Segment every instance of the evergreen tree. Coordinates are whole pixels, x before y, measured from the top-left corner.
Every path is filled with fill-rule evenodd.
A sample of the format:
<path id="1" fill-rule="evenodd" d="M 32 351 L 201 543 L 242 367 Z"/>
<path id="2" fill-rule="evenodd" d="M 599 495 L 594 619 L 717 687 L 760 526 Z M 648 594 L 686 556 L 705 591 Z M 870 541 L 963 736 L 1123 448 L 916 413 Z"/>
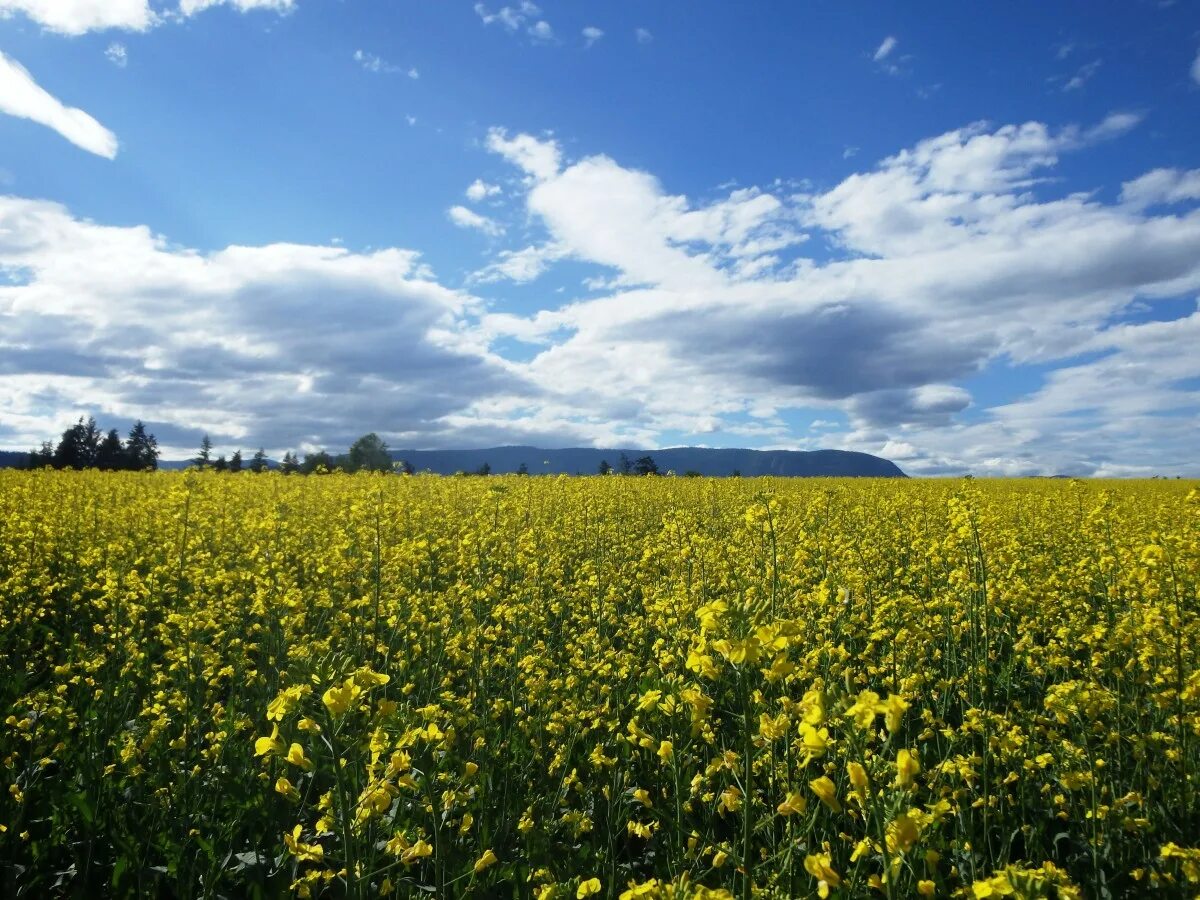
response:
<path id="1" fill-rule="evenodd" d="M 607 475 L 611 473 L 612 467 L 606 459 L 602 459 L 597 469 L 597 474 L 602 475 Z"/>
<path id="2" fill-rule="evenodd" d="M 281 461 L 280 470 L 285 475 L 298 472 L 300 467 L 295 455 L 291 451 L 287 451 Z"/>
<path id="3" fill-rule="evenodd" d="M 139 420 L 135 423 L 128 436 L 125 446 L 126 468 L 138 471 L 153 470 L 157 469 L 159 452 L 155 436 L 147 432 L 143 423 Z"/>
<path id="4" fill-rule="evenodd" d="M 76 424 L 65 430 L 60 441 L 53 454 L 53 464 L 55 468 L 74 468 L 83 469 L 95 466 L 100 442 L 100 433 L 93 418 L 89 417 L 86 424 L 81 416 Z"/>
<path id="5" fill-rule="evenodd" d="M 234 452 L 229 461 L 229 471 L 232 473 L 237 473 L 241 471 L 243 467 L 243 461 L 240 449 L 239 449 Z"/>
<path id="6" fill-rule="evenodd" d="M 96 467 L 105 470 L 113 471 L 126 468 L 127 458 L 118 432 L 115 428 L 109 430 L 99 445 L 96 456 Z"/>
<path id="7" fill-rule="evenodd" d="M 212 468 L 216 471 L 221 472 L 225 472 L 229 469 L 229 465 L 224 455 L 225 454 L 220 454 L 212 465 Z"/>
<path id="8" fill-rule="evenodd" d="M 266 471 L 268 467 L 266 454 L 264 450 L 261 446 L 253 456 L 248 468 L 255 473 L 260 473 Z"/>
<path id="9" fill-rule="evenodd" d="M 631 474 L 632 468 L 632 463 L 624 452 L 621 452 L 619 460 L 619 466 L 620 474 L 625 475 Z"/>
<path id="10" fill-rule="evenodd" d="M 39 449 L 32 451 L 30 455 L 29 468 L 34 469 L 38 469 L 53 465 L 54 461 L 54 449 L 51 441 L 43 441 Z"/>
<path id="11" fill-rule="evenodd" d="M 208 435 L 204 434 L 199 452 L 192 460 L 193 464 L 200 468 L 207 468 L 212 464 L 211 453 L 213 445 Z"/>
<path id="12" fill-rule="evenodd" d="M 659 469 L 651 456 L 647 455 L 638 459 L 633 465 L 633 470 L 636 475 L 659 475 Z"/>
<path id="13" fill-rule="evenodd" d="M 528 468 L 525 462 L 522 462 L 519 466 L 517 470 L 516 474 L 524 476 L 529 474 Z"/>

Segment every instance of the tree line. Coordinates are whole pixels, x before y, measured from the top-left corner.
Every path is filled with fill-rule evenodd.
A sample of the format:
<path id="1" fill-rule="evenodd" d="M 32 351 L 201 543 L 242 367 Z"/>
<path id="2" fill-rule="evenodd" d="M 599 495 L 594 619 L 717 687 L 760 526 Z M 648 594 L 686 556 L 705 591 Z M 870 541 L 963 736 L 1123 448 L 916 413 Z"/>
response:
<path id="1" fill-rule="evenodd" d="M 73 468 L 77 469 L 94 468 L 109 470 L 127 470 L 136 471 L 153 470 L 158 467 L 159 451 L 155 436 L 149 432 L 140 420 L 135 423 L 124 442 L 116 428 L 105 432 L 97 426 L 95 419 L 89 416 L 86 421 L 82 418 L 64 431 L 57 445 L 47 440 L 37 449 L 30 452 L 28 463 L 30 468 L 52 467 L 58 469 Z"/>
<path id="2" fill-rule="evenodd" d="M 413 469 L 406 461 L 394 462 L 386 443 L 374 432 L 358 438 L 345 454 L 332 455 L 324 450 L 305 454 L 303 458 L 289 450 L 284 455 L 276 468 L 284 474 L 323 474 L 340 470 L 344 472 L 373 471 L 384 472 L 401 471 L 412 475 Z M 240 449 L 227 458 L 223 453 L 213 457 L 213 444 L 207 433 L 203 438 L 197 454 L 189 461 L 192 467 L 235 473 L 246 469 L 253 472 L 262 472 L 271 467 L 271 463 L 261 446 L 246 463 Z"/>
<path id="3" fill-rule="evenodd" d="M 82 417 L 63 432 L 57 444 L 47 440 L 29 454 L 28 467 L 33 468 L 125 470 L 141 471 L 158 469 L 160 453 L 156 439 L 141 421 L 136 422 L 123 441 L 116 428 L 104 432 L 90 415 L 86 420 Z M 206 433 L 196 454 L 189 461 L 190 467 L 237 474 L 243 470 L 259 473 L 274 467 L 284 474 L 323 474 L 338 471 L 349 472 L 370 471 L 415 474 L 414 467 L 406 460 L 394 461 L 387 444 L 373 431 L 355 440 L 346 453 L 333 455 L 323 449 L 300 456 L 289 450 L 277 464 L 273 464 L 262 446 L 246 461 L 240 448 L 227 457 L 223 453 L 214 455 L 214 444 Z M 649 454 L 633 460 L 622 452 L 616 466 L 602 459 L 596 474 L 659 475 L 661 470 Z M 490 464 L 486 462 L 475 471 L 467 474 L 486 476 L 491 474 Z M 523 462 L 516 474 L 529 475 L 529 469 Z"/>

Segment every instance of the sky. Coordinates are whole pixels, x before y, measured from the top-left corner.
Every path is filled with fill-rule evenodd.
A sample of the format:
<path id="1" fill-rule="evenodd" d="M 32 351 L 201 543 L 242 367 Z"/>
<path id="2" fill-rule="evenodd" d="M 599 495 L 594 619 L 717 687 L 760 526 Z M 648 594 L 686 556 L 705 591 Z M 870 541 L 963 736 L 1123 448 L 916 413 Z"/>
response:
<path id="1" fill-rule="evenodd" d="M 0 0 L 0 447 L 28 450 L 90 413 L 107 429 L 145 420 L 169 459 L 189 456 L 207 432 L 220 452 L 338 450 L 370 430 L 396 448 L 702 446 L 856 450 L 886 456 L 912 475 L 1200 476 L 1200 4 L 1192 2 L 796 3 L 389 0 Z"/>

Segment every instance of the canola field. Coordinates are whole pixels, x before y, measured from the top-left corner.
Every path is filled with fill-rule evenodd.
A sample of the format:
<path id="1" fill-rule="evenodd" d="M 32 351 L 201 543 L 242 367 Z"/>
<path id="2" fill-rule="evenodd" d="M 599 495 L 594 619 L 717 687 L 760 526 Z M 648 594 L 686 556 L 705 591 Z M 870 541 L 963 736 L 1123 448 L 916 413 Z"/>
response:
<path id="1" fill-rule="evenodd" d="M 325 897 L 1193 897 L 1200 893 L 1200 492 L 1194 482 L 936 481 L 384 476 L 0 471 L 0 896 Z"/>

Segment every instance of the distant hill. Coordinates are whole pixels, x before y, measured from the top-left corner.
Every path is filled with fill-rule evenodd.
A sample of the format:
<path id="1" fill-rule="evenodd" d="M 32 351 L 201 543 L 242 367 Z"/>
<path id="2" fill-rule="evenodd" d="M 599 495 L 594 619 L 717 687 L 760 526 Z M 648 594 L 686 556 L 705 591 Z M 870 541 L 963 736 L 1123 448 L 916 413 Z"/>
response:
<path id="1" fill-rule="evenodd" d="M 396 460 L 406 460 L 418 471 L 428 470 L 441 474 L 452 474 L 457 471 L 474 472 L 487 463 L 494 474 L 513 473 L 524 463 L 530 474 L 595 474 L 602 460 L 617 468 L 623 452 L 631 462 L 643 456 L 650 455 L 662 473 L 672 470 L 680 475 L 692 471 L 708 476 L 728 476 L 737 472 L 746 477 L 773 475 L 803 477 L 826 476 L 907 477 L 893 462 L 864 453 L 834 450 L 811 451 L 728 449 L 682 447 L 651 450 L 573 448 L 548 450 L 524 445 L 472 450 L 398 450 L 391 453 Z"/>
<path id="2" fill-rule="evenodd" d="M 24 468 L 27 466 L 30 454 L 27 452 L 0 450 L 0 468 Z"/>
<path id="3" fill-rule="evenodd" d="M 836 450 L 811 451 L 728 449 L 681 447 L 651 450 L 574 448 L 548 449 L 526 446 L 507 446 L 469 450 L 392 450 L 394 460 L 407 460 L 415 470 L 449 475 L 458 472 L 476 473 L 486 462 L 493 474 L 516 473 L 523 463 L 530 474 L 596 474 L 602 459 L 618 470 L 622 453 L 631 463 L 644 456 L 651 456 L 661 472 L 673 471 L 679 475 L 694 471 L 706 476 L 730 476 L 737 473 L 745 477 L 768 476 L 803 477 L 908 477 L 893 462 L 869 454 Z M 24 467 L 28 459 L 27 453 L 0 450 L 0 467 Z M 160 460 L 159 467 L 165 470 L 183 469 L 191 464 L 191 460 Z M 278 468 L 277 460 L 268 460 L 270 468 Z"/>

